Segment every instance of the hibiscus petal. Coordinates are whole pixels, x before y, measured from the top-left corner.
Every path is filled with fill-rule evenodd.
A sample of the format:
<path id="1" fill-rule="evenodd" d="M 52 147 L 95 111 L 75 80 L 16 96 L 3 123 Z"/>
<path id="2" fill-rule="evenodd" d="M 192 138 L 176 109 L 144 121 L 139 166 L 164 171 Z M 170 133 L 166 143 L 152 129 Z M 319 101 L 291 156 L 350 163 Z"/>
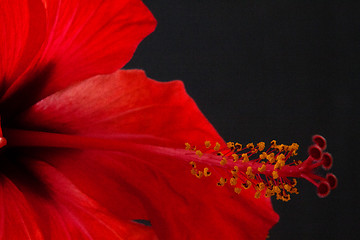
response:
<path id="1" fill-rule="evenodd" d="M 46 29 L 46 20 L 45 11 L 40 0 L 6 0 L 4 1 L 0 1 L 0 54 L 1 58 L 0 63 L 0 68 L 1 86 L 0 93 L 3 93 L 21 72 L 25 71 L 29 63 L 40 48 L 45 37 Z"/>
<path id="2" fill-rule="evenodd" d="M 21 160 L 31 173 L 25 177 L 14 176 L 14 185 L 9 179 L 4 176 L 3 186 L 0 192 L 0 199 L 5 203 L 1 212 L 0 233 L 4 239 L 96 239 L 157 239 L 151 228 L 135 223 L 116 219 L 94 201 L 82 193 L 67 179 L 53 167 L 44 162 L 29 158 L 22 158 Z M 23 181 L 29 181 L 42 183 L 40 187 L 35 184 L 30 185 Z"/>
<path id="3" fill-rule="evenodd" d="M 265 238 L 272 225 L 276 223 L 278 217 L 272 209 L 269 199 L 255 199 L 253 190 L 244 191 L 238 196 L 229 188 L 220 188 L 215 185 L 217 179 L 200 181 L 190 174 L 189 162 L 195 157 L 180 149 L 186 141 L 196 144 L 203 144 L 205 140 L 224 142 L 198 109 L 193 101 L 186 93 L 181 82 L 159 83 L 147 78 L 142 71 L 119 71 L 111 75 L 95 77 L 61 92 L 56 93 L 36 104 L 18 119 L 20 125 L 28 129 L 85 136 L 91 139 L 102 139 L 99 150 L 111 145 L 110 151 L 102 151 L 86 149 L 81 151 L 54 149 L 35 151 L 29 153 L 48 162 L 70 179 L 81 191 L 87 194 L 120 218 L 143 218 L 150 219 L 159 237 L 165 239 L 254 239 Z M 123 141 L 114 150 L 113 146 L 117 139 Z M 112 188 L 118 191 L 109 194 Z M 88 148 L 97 148 L 93 144 Z"/>
<path id="4" fill-rule="evenodd" d="M 124 66 L 130 59 L 140 41 L 155 29 L 156 22 L 152 15 L 140 0 L 96 0 L 92 1 L 82 0 L 69 0 L 55 1 L 49 0 L 44 2 L 47 18 L 47 36 L 41 50 L 31 64 L 31 70 L 25 74 L 11 85 L 2 99 L 8 106 L 12 102 L 6 98 L 12 97 L 14 102 L 21 100 L 23 104 L 35 103 L 35 101 L 47 96 L 76 82 L 98 74 L 110 73 Z M 32 89 L 38 91 L 32 93 L 31 97 L 20 95 L 22 88 Z"/>
<path id="5" fill-rule="evenodd" d="M 19 190 L 8 178 L 4 176 L 0 176 L 1 183 L 0 188 L 0 239 L 43 239 L 36 221 L 35 218 L 35 214 L 30 207 L 22 193 Z"/>
<path id="6" fill-rule="evenodd" d="M 119 147 L 119 152 L 89 150 L 63 154 L 62 150 L 42 151 L 36 151 L 29 153 L 47 161 L 70 179 L 83 191 L 101 201 L 105 198 L 100 195 L 107 195 L 113 197 L 113 201 L 117 201 L 120 210 L 126 209 L 127 216 L 118 210 L 110 209 L 120 218 L 128 217 L 132 218 L 142 216 L 138 215 L 130 216 L 130 212 L 138 213 L 139 201 L 145 206 L 147 215 L 160 239 L 264 239 L 269 230 L 278 219 L 277 215 L 273 212 L 269 200 L 264 198 L 255 199 L 253 190 L 243 191 L 240 195 L 236 195 L 231 189 L 217 187 L 214 181 L 200 181 L 190 174 L 188 160 L 182 150 L 159 148 L 152 146 L 132 147 L 130 142 L 128 146 Z M 96 194 L 101 188 L 105 188 L 102 194 Z M 109 194 L 112 188 L 120 192 L 113 195 L 114 190 Z M 131 201 L 135 196 L 139 200 L 135 202 Z M 130 199 L 126 199 L 130 194 L 134 195 Z M 124 194 L 122 198 L 117 198 L 120 194 Z"/>
<path id="7" fill-rule="evenodd" d="M 194 102 L 186 93 L 182 82 L 176 81 L 169 83 L 162 83 L 148 79 L 142 70 L 121 70 L 111 75 L 97 76 L 61 92 L 56 93 L 39 102 L 18 118 L 21 125 L 27 128 L 51 132 L 69 133 L 93 136 L 105 136 L 120 134 L 124 136 L 146 139 L 148 143 L 160 142 L 183 148 L 185 142 L 190 141 L 195 144 L 203 144 L 204 140 L 223 141 L 216 131 L 199 110 Z"/>

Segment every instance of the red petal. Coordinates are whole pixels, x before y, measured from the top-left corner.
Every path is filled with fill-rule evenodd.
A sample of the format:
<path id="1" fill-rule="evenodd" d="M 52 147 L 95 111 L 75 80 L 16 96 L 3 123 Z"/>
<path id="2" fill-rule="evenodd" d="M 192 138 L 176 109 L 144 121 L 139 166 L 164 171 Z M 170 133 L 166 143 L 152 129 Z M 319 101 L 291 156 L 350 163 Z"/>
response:
<path id="1" fill-rule="evenodd" d="M 134 145 L 130 143 L 126 146 L 119 146 L 119 152 L 105 151 L 56 151 L 52 150 L 46 151 L 36 151 L 28 153 L 45 160 L 62 172 L 79 188 L 103 204 L 121 219 L 125 217 L 130 219 L 139 218 L 149 219 L 160 239 L 264 239 L 272 226 L 279 219 L 273 211 L 269 199 L 255 199 L 253 190 L 244 191 L 239 195 L 234 194 L 233 189 L 216 187 L 215 181 L 200 181 L 191 175 L 188 162 L 191 160 L 184 151 L 145 145 Z M 146 214 L 142 215 L 137 210 L 146 208 Z M 108 204 L 111 198 L 113 203 Z M 118 205 L 116 208 L 115 201 Z"/>
<path id="2" fill-rule="evenodd" d="M 82 193 L 61 174 L 55 169 L 46 163 L 28 158 L 23 160 L 31 173 L 27 178 L 15 177 L 16 186 L 6 178 L 4 177 L 3 186 L 0 192 L 0 201 L 5 201 L 0 216 L 0 233 L 4 239 L 75 239 L 157 239 L 150 227 L 113 218 L 106 210 L 102 208 L 94 201 Z M 29 179 L 34 182 L 28 184 L 24 181 Z M 37 182 L 42 184 L 40 185 L 33 184 Z"/>
<path id="3" fill-rule="evenodd" d="M 56 93 L 33 106 L 28 112 L 20 117 L 21 124 L 27 128 L 50 132 L 73 133 L 91 136 L 105 136 L 122 134 L 128 137 L 141 138 L 148 143 L 160 142 L 172 146 L 183 147 L 185 142 L 190 141 L 195 144 L 203 144 L 205 140 L 223 141 L 216 131 L 199 110 L 194 101 L 186 94 L 182 82 L 178 81 L 167 83 L 161 83 L 147 78 L 143 71 L 137 70 L 128 70 L 126 71 L 119 71 L 111 75 L 97 76 L 61 92 Z"/>
<path id="4" fill-rule="evenodd" d="M 31 102 L 38 100 L 72 84 L 98 74 L 111 73 L 124 66 L 130 59 L 140 41 L 154 30 L 156 23 L 152 15 L 140 0 L 110 0 L 106 1 L 100 0 L 64 0 L 62 1 L 44 1 L 48 22 L 47 37 L 38 56 L 32 63 L 30 71 L 14 82 L 3 97 L 3 101 L 9 97 L 23 98 L 23 101 L 30 101 L 23 96 L 12 96 L 17 92 L 21 92 L 22 88 L 35 89 L 39 92 L 33 92 Z"/>
<path id="5" fill-rule="evenodd" d="M 0 176 L 0 183 L 1 181 L 0 190 L 0 239 L 43 239 L 42 234 L 41 234 L 35 218 L 35 214 L 30 207 L 22 193 L 16 187 L 9 179 L 4 176 Z"/>
<path id="6" fill-rule="evenodd" d="M 126 140 L 118 146 L 117 151 L 71 151 L 55 150 L 30 152 L 35 156 L 49 162 L 70 179 L 82 191 L 86 193 L 119 217 L 133 218 L 146 218 L 150 219 L 159 237 L 165 239 L 256 239 L 265 238 L 270 228 L 279 218 L 272 209 L 269 199 L 262 198 L 258 200 L 254 198 L 254 190 L 243 191 L 239 196 L 229 189 L 216 187 L 215 181 L 201 181 L 191 175 L 189 163 L 193 157 L 182 149 L 184 142 L 188 141 L 195 144 L 202 144 L 207 140 L 224 142 L 197 108 L 196 105 L 183 89 L 183 85 L 179 81 L 168 83 L 160 83 L 147 79 L 143 71 L 134 71 L 120 71 L 108 76 L 98 76 L 49 97 L 38 103 L 21 117 L 21 125 L 32 129 L 104 138 L 99 148 L 106 148 L 106 144 L 113 139 Z"/>
<path id="7" fill-rule="evenodd" d="M 46 18 L 43 6 L 40 0 L 9 0 L 5 1 L 0 1 L 0 57 L 1 55 L 0 66 L 1 88 L 0 92 L 3 93 L 10 84 L 16 79 L 19 74 L 25 70 L 32 59 L 40 48 L 43 41 L 44 41 L 46 30 Z"/>

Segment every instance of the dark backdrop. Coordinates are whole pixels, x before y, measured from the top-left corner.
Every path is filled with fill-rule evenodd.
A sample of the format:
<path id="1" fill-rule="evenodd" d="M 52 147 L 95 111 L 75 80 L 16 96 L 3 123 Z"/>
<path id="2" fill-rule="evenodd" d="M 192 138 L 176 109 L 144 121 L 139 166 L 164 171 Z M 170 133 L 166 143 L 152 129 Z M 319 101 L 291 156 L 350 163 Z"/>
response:
<path id="1" fill-rule="evenodd" d="M 250 141 L 270 141 L 274 139 L 281 143 L 297 142 L 301 145 L 300 157 L 305 157 L 307 147 L 311 142 L 311 135 L 318 133 L 324 135 L 328 141 L 328 150 L 332 153 L 335 160 L 332 171 L 339 177 L 339 186 L 325 199 L 317 198 L 315 187 L 303 180 L 300 184 L 300 194 L 292 197 L 291 202 L 285 203 L 274 200 L 274 207 L 281 217 L 280 222 L 270 231 L 270 239 L 359 239 L 360 216 L 358 200 L 359 196 L 359 117 L 357 93 L 359 92 L 359 70 L 360 26 L 358 18 L 360 6 L 356 1 L 284 1 L 200 0 L 168 0 L 164 1 L 144 0 L 158 21 L 158 28 L 139 47 L 133 59 L 125 68 L 143 68 L 149 77 L 162 81 L 177 79 L 183 80 L 188 92 L 195 100 L 202 111 L 225 139 L 246 143 Z"/>

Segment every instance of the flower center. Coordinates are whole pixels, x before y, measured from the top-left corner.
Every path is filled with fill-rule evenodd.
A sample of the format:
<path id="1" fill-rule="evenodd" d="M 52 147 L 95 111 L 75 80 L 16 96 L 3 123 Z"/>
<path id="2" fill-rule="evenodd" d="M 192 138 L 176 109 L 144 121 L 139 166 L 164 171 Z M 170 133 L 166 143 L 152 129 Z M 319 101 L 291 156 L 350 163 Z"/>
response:
<path id="1" fill-rule="evenodd" d="M 244 147 L 240 143 L 228 142 L 226 146 L 222 148 L 218 142 L 212 149 L 210 141 L 206 141 L 204 147 L 196 148 L 185 142 L 185 149 L 193 152 L 197 155 L 195 159 L 189 163 L 192 165 L 191 173 L 198 178 L 214 176 L 216 174 L 219 179 L 216 185 L 232 187 L 235 193 L 239 194 L 244 189 L 248 189 L 252 186 L 256 191 L 254 198 L 259 198 L 262 194 L 266 197 L 270 197 L 276 195 L 278 199 L 285 201 L 290 200 L 290 194 L 298 194 L 296 178 L 303 178 L 314 184 L 317 188 L 317 193 L 319 197 L 326 197 L 337 185 L 337 179 L 334 174 L 329 173 L 324 177 L 314 173 L 314 170 L 321 167 L 325 170 L 329 170 L 332 165 L 332 156 L 328 153 L 323 151 L 326 149 L 326 139 L 316 134 L 313 138 L 314 144 L 308 148 L 309 157 L 305 161 L 291 160 L 296 155 L 299 145 L 295 143 L 290 145 L 278 144 L 273 140 L 270 147 L 265 151 L 265 142 L 260 142 L 255 145 L 251 142 Z M 214 154 L 218 159 L 217 163 L 213 161 Z M 213 172 L 217 173 L 212 175 Z"/>

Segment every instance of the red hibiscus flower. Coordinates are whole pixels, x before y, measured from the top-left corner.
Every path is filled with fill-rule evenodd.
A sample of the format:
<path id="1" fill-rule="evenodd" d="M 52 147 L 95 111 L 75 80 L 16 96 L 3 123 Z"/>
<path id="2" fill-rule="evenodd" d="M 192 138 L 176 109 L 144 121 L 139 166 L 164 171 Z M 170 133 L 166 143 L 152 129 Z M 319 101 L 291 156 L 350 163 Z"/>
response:
<path id="1" fill-rule="evenodd" d="M 285 165 L 295 147 L 274 144 L 265 152 L 262 144 L 250 145 L 240 149 L 239 144 L 225 143 L 198 109 L 193 100 L 187 95 L 181 82 L 159 83 L 148 78 L 140 70 L 116 71 L 128 61 L 139 42 L 155 28 L 155 21 L 149 11 L 137 0 L 118 1 L 52 0 L 10 0 L 0 2 L 1 46 L 0 45 L 2 82 L 0 108 L 1 122 L 0 143 L 1 147 L 0 170 L 0 239 L 156 239 L 264 239 L 272 226 L 278 219 L 268 197 L 274 194 L 286 201 L 288 192 L 295 192 L 295 181 L 288 177 L 305 177 L 319 187 L 319 195 L 326 195 L 337 183 L 333 175 L 322 178 L 310 172 L 321 165 L 329 169 L 332 160 L 330 154 L 324 153 L 325 141 L 320 137 L 313 138 L 316 144 L 310 148 L 310 157 L 302 164 Z M 151 221 L 152 228 L 135 223 L 134 219 L 146 219 Z M 277 160 L 272 161 L 272 152 Z"/>
<path id="2" fill-rule="evenodd" d="M 21 117 L 30 107 L 56 92 L 78 82 L 98 74 L 111 73 L 123 66 L 131 57 L 138 43 L 155 28 L 156 23 L 152 15 L 140 0 L 124 1 L 46 0 L 0 0 L 0 53 L 1 99 L 0 108 L 2 135 L 0 142 L 1 147 L 0 166 L 0 239 L 113 239 L 124 238 L 129 239 L 150 238 L 155 235 L 151 229 L 118 217 L 109 211 L 113 210 L 108 204 L 88 195 L 59 169 L 45 156 L 34 156 L 30 152 L 58 151 L 60 148 L 38 147 L 15 147 L 19 137 L 24 140 L 28 137 L 20 132 L 24 130 L 44 131 L 45 127 L 37 127 L 31 123 L 25 123 L 25 118 Z M 114 184 L 107 196 L 118 190 Z M 99 187 L 105 183 L 100 180 L 95 184 Z M 79 175 L 88 173 L 79 169 Z M 52 132 L 61 132 L 60 128 Z"/>

